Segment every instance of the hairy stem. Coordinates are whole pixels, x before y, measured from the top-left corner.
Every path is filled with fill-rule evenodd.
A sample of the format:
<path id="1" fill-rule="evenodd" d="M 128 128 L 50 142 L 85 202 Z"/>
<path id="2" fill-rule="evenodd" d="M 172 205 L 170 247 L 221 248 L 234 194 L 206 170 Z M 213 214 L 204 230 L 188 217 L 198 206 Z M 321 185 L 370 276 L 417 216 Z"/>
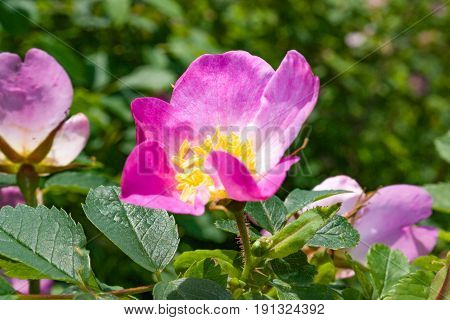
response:
<path id="1" fill-rule="evenodd" d="M 19 300 L 69 300 L 73 299 L 75 295 L 71 294 L 48 295 L 44 294 L 30 294 L 26 295 L 22 294 L 19 294 L 18 297 Z M 118 296 L 130 295 L 143 293 L 148 292 L 152 290 L 154 285 L 146 285 L 148 286 L 143 286 L 132 288 L 117 290 L 107 292 L 105 293 L 112 294 Z"/>
<path id="2" fill-rule="evenodd" d="M 251 244 L 250 242 L 249 231 L 246 224 L 245 219 L 244 211 L 242 209 L 234 211 L 235 218 L 239 232 L 240 237 L 242 242 L 243 253 L 244 259 L 244 268 L 242 274 L 242 281 L 246 281 L 249 277 L 252 266 Z"/>

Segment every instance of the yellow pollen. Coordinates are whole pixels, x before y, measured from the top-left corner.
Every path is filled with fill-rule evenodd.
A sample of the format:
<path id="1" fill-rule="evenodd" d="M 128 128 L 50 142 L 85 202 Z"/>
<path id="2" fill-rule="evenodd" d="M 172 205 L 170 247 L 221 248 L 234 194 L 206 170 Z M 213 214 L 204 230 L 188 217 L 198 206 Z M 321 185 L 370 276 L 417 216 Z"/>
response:
<path id="1" fill-rule="evenodd" d="M 174 177 L 178 183 L 176 189 L 181 192 L 180 199 L 185 202 L 194 203 L 199 187 L 205 187 L 210 193 L 210 201 L 216 201 L 222 199 L 227 198 L 227 194 L 223 187 L 216 185 L 210 175 L 204 172 L 203 167 L 206 157 L 213 151 L 224 151 L 229 153 L 241 161 L 252 174 L 256 172 L 255 167 L 255 153 L 254 153 L 251 140 L 242 140 L 238 134 L 234 133 L 224 134 L 218 128 L 213 135 L 209 135 L 198 145 L 192 145 L 185 139 L 181 145 L 177 154 L 170 159 L 178 167 L 179 171 Z"/>

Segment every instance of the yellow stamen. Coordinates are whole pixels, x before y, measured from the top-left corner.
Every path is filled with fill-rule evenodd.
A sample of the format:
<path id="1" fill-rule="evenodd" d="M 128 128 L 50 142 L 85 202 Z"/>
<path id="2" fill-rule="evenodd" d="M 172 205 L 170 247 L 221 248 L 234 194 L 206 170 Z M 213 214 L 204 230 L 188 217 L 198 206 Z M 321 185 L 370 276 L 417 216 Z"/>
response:
<path id="1" fill-rule="evenodd" d="M 255 155 L 253 148 L 252 141 L 248 140 L 243 141 L 239 135 L 235 133 L 223 134 L 218 128 L 212 136 L 208 135 L 199 145 L 193 146 L 186 139 L 182 143 L 177 154 L 170 160 L 179 168 L 179 172 L 174 176 L 178 184 L 176 189 L 181 192 L 180 199 L 185 202 L 194 203 L 199 187 L 203 186 L 210 192 L 210 201 L 215 201 L 227 198 L 227 194 L 222 186 L 217 186 L 211 176 L 203 171 L 204 162 L 210 152 L 219 150 L 228 152 L 244 163 L 251 173 L 255 173 Z"/>

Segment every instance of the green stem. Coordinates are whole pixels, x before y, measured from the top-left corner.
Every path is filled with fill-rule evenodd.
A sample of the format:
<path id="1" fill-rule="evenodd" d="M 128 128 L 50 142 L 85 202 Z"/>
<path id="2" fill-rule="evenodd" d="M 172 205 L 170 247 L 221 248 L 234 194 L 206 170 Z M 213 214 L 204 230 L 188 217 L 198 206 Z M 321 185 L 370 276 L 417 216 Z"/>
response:
<path id="1" fill-rule="evenodd" d="M 29 293 L 32 294 L 39 294 L 40 292 L 40 280 L 28 280 L 29 284 Z"/>
<path id="2" fill-rule="evenodd" d="M 69 300 L 74 298 L 74 294 L 47 295 L 45 294 L 30 294 L 26 295 L 22 294 L 19 294 L 18 297 L 19 300 Z M 118 296 L 130 295 L 143 293 L 151 291 L 155 285 L 146 285 L 148 286 L 143 286 L 132 288 L 117 290 L 107 292 L 105 293 L 112 294 Z"/>
<path id="3" fill-rule="evenodd" d="M 161 282 L 162 280 L 161 271 L 158 270 L 154 272 L 154 276 L 155 276 L 157 282 Z"/>
<path id="4" fill-rule="evenodd" d="M 244 210 L 238 210 L 234 212 L 237 225 L 242 243 L 243 252 L 244 260 L 244 268 L 242 273 L 241 280 L 245 282 L 248 278 L 250 274 L 252 267 L 252 261 L 251 246 L 249 234 L 249 231 L 246 224 L 245 219 Z"/>
<path id="5" fill-rule="evenodd" d="M 36 172 L 33 166 L 28 164 L 23 164 L 20 168 L 16 176 L 17 183 L 25 199 L 26 204 L 32 207 L 36 207 L 38 204 L 38 200 L 36 194 L 36 192 L 39 186 L 39 176 Z"/>
<path id="6" fill-rule="evenodd" d="M 36 207 L 38 204 L 37 193 L 37 189 L 39 185 L 39 176 L 36 172 L 33 166 L 28 164 L 23 164 L 20 168 L 17 174 L 16 179 L 19 187 L 25 199 L 26 204 L 32 207 Z M 29 294 L 40 294 L 40 280 L 29 280 Z"/>

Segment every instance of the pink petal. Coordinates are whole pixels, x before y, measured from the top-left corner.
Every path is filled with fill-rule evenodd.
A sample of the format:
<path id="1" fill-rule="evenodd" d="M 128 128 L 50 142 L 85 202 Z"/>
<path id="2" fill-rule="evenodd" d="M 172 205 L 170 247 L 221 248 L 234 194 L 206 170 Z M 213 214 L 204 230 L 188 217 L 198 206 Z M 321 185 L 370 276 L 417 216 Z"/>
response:
<path id="1" fill-rule="evenodd" d="M 0 188 L 0 208 L 7 205 L 15 207 L 17 204 L 21 204 L 25 203 L 25 201 L 21 192 L 19 188 L 17 187 L 12 186 L 10 187 L 6 187 Z"/>
<path id="2" fill-rule="evenodd" d="M 427 252 L 434 244 L 434 233 L 431 229 L 420 227 L 410 227 L 414 224 L 430 216 L 432 212 L 432 200 L 430 195 L 422 188 L 409 185 L 394 185 L 379 189 L 376 193 L 357 214 L 357 219 L 354 225 L 360 234 L 361 239 L 359 245 L 355 248 L 350 250 L 350 254 L 357 259 L 363 261 L 368 248 L 373 244 L 378 243 L 383 243 L 405 251 L 409 258 L 421 252 Z M 422 243 L 423 247 L 417 244 Z"/>
<path id="3" fill-rule="evenodd" d="M 257 158 L 262 160 L 259 164 L 258 172 L 263 173 L 268 171 L 279 162 L 285 151 L 297 136 L 303 124 L 315 106 L 318 97 L 319 89 L 319 79 L 313 74 L 309 65 L 303 56 L 296 51 L 289 51 L 273 76 L 268 83 L 264 91 L 261 101 L 261 107 L 254 121 L 255 126 L 261 130 L 262 134 L 262 142 L 258 152 Z"/>
<path id="4" fill-rule="evenodd" d="M 363 190 L 355 180 L 347 176 L 342 175 L 338 176 L 332 177 L 326 179 L 320 184 L 312 189 L 316 191 L 325 190 L 340 190 L 351 191 L 347 193 L 344 193 L 329 197 L 323 199 L 315 202 L 305 207 L 302 211 L 306 211 L 312 208 L 319 206 L 330 206 L 337 203 L 341 203 L 341 207 L 338 214 L 344 214 L 348 212 L 354 208 L 358 201 L 364 194 Z"/>
<path id="5" fill-rule="evenodd" d="M 155 98 L 137 98 L 132 102 L 131 107 L 136 126 L 136 131 L 137 145 L 146 140 L 157 141 L 163 146 L 169 155 L 175 154 L 185 138 L 191 141 L 194 137 L 194 133 L 189 121 L 178 120 L 184 117 L 180 112 L 181 108 L 175 108 L 165 101 Z"/>
<path id="6" fill-rule="evenodd" d="M 313 190 L 344 190 L 349 191 L 360 194 L 364 192 L 358 182 L 350 177 L 344 175 L 340 175 L 325 179 L 325 180 L 315 187 L 314 186 Z"/>
<path id="7" fill-rule="evenodd" d="M 32 152 L 49 134 L 56 127 L 65 119 L 72 100 L 73 89 L 69 77 L 56 60 L 43 51 L 36 49 L 32 49 L 27 52 L 24 63 L 16 54 L 0 53 L 0 136 L 18 153 L 25 156 Z"/>
<path id="8" fill-rule="evenodd" d="M 184 213 L 196 215 L 201 215 L 204 211 L 204 207 L 210 195 L 199 194 L 194 206 L 179 200 L 179 194 L 176 188 L 175 172 L 171 165 L 165 152 L 159 143 L 151 141 L 145 141 L 134 148 L 127 160 L 123 171 L 121 187 L 122 187 L 121 199 L 125 202 L 141 206 L 158 209 L 164 209 L 176 213 Z"/>
<path id="9" fill-rule="evenodd" d="M 431 227 L 412 226 L 408 227 L 405 227 L 395 233 L 388 235 L 383 239 L 380 239 L 375 241 L 370 239 L 366 240 L 362 239 L 359 245 L 349 251 L 353 258 L 365 264 L 367 252 L 372 245 L 376 243 L 383 243 L 389 246 L 393 249 L 401 250 L 405 255 L 411 261 L 420 256 L 429 254 L 434 247 L 437 241 L 438 233 L 436 229 Z"/>
<path id="10" fill-rule="evenodd" d="M 271 66 L 260 58 L 243 51 L 232 51 L 222 54 L 209 54 L 203 55 L 194 61 L 176 83 L 170 103 L 176 108 L 180 108 L 184 114 L 183 120 L 189 120 L 192 124 L 193 128 L 198 131 L 205 127 L 212 128 L 219 126 L 228 128 L 234 126 L 241 127 L 246 126 L 254 117 L 260 106 L 260 100 L 265 87 L 274 72 Z"/>
<path id="11" fill-rule="evenodd" d="M 284 159 L 268 173 L 258 181 L 253 177 L 242 162 L 227 152 L 220 151 L 216 151 L 211 153 L 207 160 L 208 164 L 212 166 L 224 187 L 229 197 L 234 200 L 241 201 L 255 201 L 264 200 L 274 195 L 281 185 L 284 180 L 288 170 L 295 163 L 300 159 L 296 157 L 288 157 Z"/>
<path id="12" fill-rule="evenodd" d="M 18 292 L 22 293 L 23 294 L 29 294 L 29 284 L 28 280 L 18 279 L 14 278 L 10 278 L 9 281 L 14 289 Z M 44 279 L 40 281 L 40 290 L 41 294 L 50 294 L 52 286 L 53 286 L 53 280 Z"/>
<path id="13" fill-rule="evenodd" d="M 438 235 L 438 230 L 432 227 L 412 226 L 410 227 L 405 227 L 401 236 L 394 242 L 388 244 L 394 249 L 398 249 L 402 251 L 408 258 L 411 261 L 420 256 L 429 254 L 433 249 L 436 244 Z"/>
<path id="14" fill-rule="evenodd" d="M 89 126 L 89 121 L 85 115 L 81 113 L 78 113 L 67 120 L 58 131 L 55 136 L 52 146 L 46 157 L 42 162 L 43 165 L 64 166 L 70 164 L 79 154 L 85 146 L 88 138 L 90 129 Z"/>
<path id="15" fill-rule="evenodd" d="M 369 240 L 370 239 L 382 239 L 394 233 L 398 232 L 404 227 L 412 225 L 430 216 L 432 212 L 432 199 L 429 193 L 422 188 L 410 185 L 394 185 L 380 188 L 376 193 L 366 204 L 363 209 L 359 211 L 355 225 L 363 239 Z"/>

